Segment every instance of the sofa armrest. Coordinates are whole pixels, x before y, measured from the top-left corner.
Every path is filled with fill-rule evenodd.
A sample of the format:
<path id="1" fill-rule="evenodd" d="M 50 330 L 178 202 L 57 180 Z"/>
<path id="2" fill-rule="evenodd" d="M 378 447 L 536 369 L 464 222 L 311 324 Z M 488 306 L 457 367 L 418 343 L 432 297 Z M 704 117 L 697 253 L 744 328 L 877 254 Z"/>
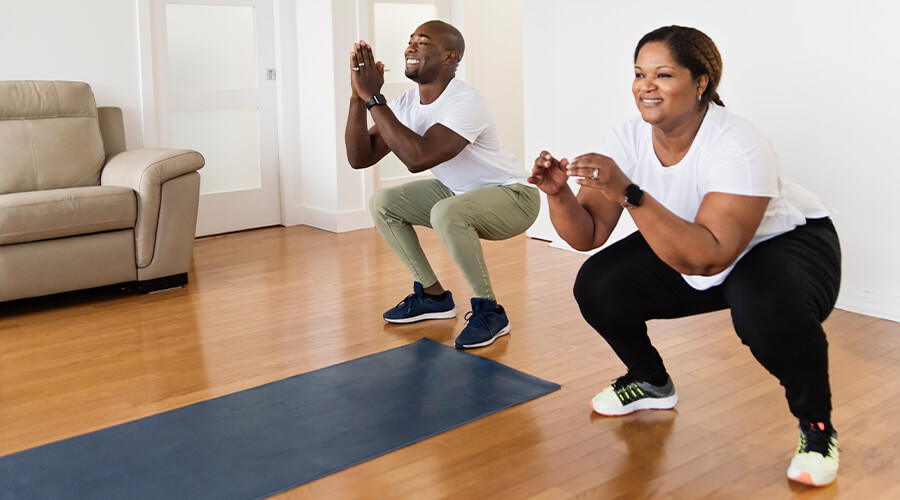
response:
<path id="1" fill-rule="evenodd" d="M 152 261 L 160 210 L 161 186 L 167 181 L 198 170 L 204 166 L 205 160 L 200 153 L 190 150 L 162 149 L 143 149 L 120 152 L 111 157 L 103 168 L 101 175 L 101 185 L 112 185 L 128 187 L 135 191 L 137 199 L 137 218 L 135 226 L 135 242 L 136 258 L 138 267 L 145 267 Z"/>
<path id="2" fill-rule="evenodd" d="M 126 146 L 123 115 L 121 108 L 117 107 L 104 107 L 102 106 L 97 108 L 100 130 L 107 160 L 116 154 L 126 150 Z"/>

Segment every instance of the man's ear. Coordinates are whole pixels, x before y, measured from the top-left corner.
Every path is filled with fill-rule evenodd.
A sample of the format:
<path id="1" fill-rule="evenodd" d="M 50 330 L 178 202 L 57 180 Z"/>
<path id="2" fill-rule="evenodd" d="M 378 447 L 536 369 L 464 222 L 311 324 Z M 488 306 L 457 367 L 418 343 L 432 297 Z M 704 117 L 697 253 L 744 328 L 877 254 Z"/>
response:
<path id="1" fill-rule="evenodd" d="M 443 60 L 446 62 L 453 63 L 457 63 L 459 62 L 458 58 L 458 54 L 456 50 L 448 49 L 444 51 Z"/>

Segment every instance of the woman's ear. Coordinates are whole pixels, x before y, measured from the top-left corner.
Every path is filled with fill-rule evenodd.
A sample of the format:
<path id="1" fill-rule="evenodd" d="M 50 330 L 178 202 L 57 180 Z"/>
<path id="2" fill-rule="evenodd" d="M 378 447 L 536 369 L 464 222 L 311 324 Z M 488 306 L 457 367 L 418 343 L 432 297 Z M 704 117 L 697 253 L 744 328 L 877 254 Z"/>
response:
<path id="1" fill-rule="evenodd" d="M 706 90 L 708 86 L 709 82 L 709 75 L 704 74 L 697 78 L 696 82 L 697 84 L 698 96 L 702 96 L 702 95 Z"/>

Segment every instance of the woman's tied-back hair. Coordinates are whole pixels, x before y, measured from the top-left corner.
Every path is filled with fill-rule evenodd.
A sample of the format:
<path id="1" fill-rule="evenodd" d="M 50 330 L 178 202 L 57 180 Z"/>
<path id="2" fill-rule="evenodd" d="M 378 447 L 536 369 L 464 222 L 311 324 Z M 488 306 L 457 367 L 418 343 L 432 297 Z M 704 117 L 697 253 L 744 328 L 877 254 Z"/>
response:
<path id="1" fill-rule="evenodd" d="M 644 35 L 638 43 L 634 55 L 635 63 L 642 47 L 649 42 L 662 42 L 666 44 L 675 62 L 690 70 L 693 80 L 705 74 L 709 76 L 709 82 L 701 98 L 701 103 L 707 104 L 711 101 L 719 105 L 724 106 L 717 92 L 717 88 L 722 76 L 723 65 L 721 56 L 714 42 L 704 33 L 694 28 L 673 25 L 659 28 Z"/>

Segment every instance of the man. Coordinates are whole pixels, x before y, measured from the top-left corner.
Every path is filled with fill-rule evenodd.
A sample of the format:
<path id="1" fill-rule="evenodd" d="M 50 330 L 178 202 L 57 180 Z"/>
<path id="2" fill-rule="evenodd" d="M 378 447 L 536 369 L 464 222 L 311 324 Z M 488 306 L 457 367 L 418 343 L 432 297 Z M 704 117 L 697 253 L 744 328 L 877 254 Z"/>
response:
<path id="1" fill-rule="evenodd" d="M 502 145 L 485 99 L 454 76 L 464 52 L 464 39 L 455 27 L 440 21 L 430 21 L 416 28 L 405 51 L 405 75 L 418 85 L 389 103 L 380 92 L 384 82 L 382 61 L 375 61 L 371 47 L 363 41 L 356 43 L 350 57 L 352 93 L 345 138 L 349 162 L 354 169 L 371 167 L 391 151 L 414 173 L 430 170 L 436 179 L 421 180 L 376 192 L 369 204 L 378 231 L 408 268 L 415 280 L 412 293 L 384 314 L 385 322 L 402 323 L 457 317 L 451 291 L 444 289 L 427 260 L 412 225 L 434 228 L 474 291 L 467 323 L 455 342 L 457 348 L 485 347 L 510 331 L 509 319 L 493 293 L 479 238 L 498 241 L 521 234 L 534 222 L 540 207 L 538 190 L 526 184 L 526 174 L 520 161 Z M 375 123 L 367 129 L 367 110 Z"/>

